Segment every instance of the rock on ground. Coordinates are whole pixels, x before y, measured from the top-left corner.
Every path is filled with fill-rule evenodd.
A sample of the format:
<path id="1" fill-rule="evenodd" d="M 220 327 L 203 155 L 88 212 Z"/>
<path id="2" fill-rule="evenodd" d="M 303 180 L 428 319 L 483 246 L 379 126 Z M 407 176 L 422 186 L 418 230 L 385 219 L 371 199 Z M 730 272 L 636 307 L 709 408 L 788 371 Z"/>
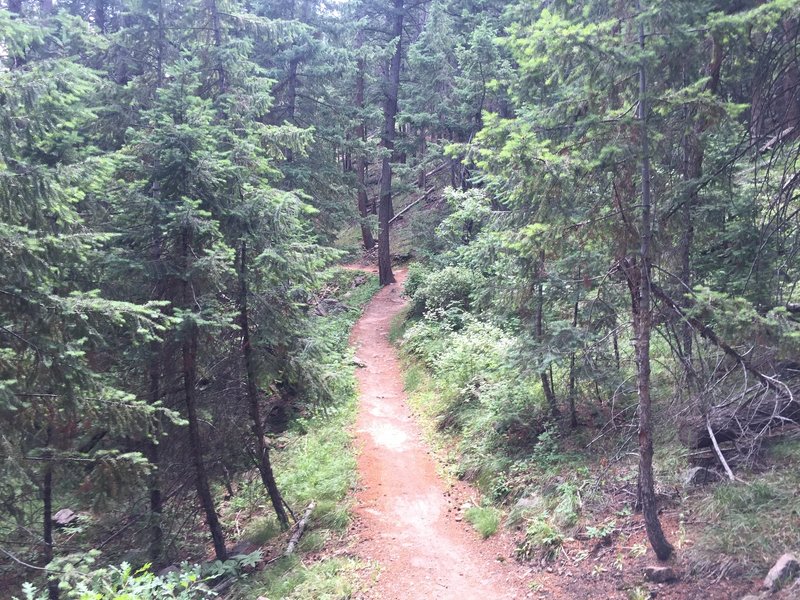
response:
<path id="1" fill-rule="evenodd" d="M 688 470 L 684 476 L 683 481 L 685 486 L 696 486 L 719 482 L 723 479 L 722 474 L 715 470 L 703 467 L 695 467 Z"/>
<path id="2" fill-rule="evenodd" d="M 678 579 L 677 574 L 673 568 L 668 566 L 649 566 L 645 568 L 645 575 L 648 580 L 655 583 L 664 583 L 674 581 Z"/>
<path id="3" fill-rule="evenodd" d="M 764 579 L 763 587 L 773 592 L 778 590 L 795 578 L 800 574 L 800 563 L 796 557 L 790 553 L 786 553 L 780 557 Z"/>

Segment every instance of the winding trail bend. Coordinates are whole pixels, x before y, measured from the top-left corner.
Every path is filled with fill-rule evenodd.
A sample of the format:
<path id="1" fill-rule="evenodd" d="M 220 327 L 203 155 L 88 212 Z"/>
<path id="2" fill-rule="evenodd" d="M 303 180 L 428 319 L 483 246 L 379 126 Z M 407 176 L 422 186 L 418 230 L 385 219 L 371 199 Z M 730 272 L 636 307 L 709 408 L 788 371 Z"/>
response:
<path id="1" fill-rule="evenodd" d="M 364 366 L 358 369 L 359 403 L 356 431 L 360 485 L 357 495 L 355 552 L 360 558 L 379 563 L 380 572 L 367 597 L 383 600 L 502 600 L 525 597 L 519 569 L 510 564 L 510 549 L 500 540 L 481 541 L 465 522 L 457 520 L 460 494 L 438 476 L 434 460 L 422 439 L 420 430 L 407 404 L 401 367 L 397 355 L 388 338 L 391 322 L 404 306 L 402 287 L 405 271 L 395 272 L 398 283 L 384 287 L 371 301 L 353 330 L 350 340 Z"/>

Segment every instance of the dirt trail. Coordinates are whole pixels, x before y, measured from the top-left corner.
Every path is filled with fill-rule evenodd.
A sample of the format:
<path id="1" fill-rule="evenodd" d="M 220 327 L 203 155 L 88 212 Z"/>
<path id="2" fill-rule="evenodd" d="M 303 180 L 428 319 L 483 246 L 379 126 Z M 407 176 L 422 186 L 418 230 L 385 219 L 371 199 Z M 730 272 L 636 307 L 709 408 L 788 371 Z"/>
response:
<path id="1" fill-rule="evenodd" d="M 459 493 L 450 489 L 438 476 L 435 464 L 407 405 L 401 368 L 395 351 L 388 341 L 390 323 L 403 307 L 402 284 L 405 272 L 397 272 L 398 283 L 383 288 L 370 303 L 351 334 L 351 344 L 357 348 L 356 356 L 366 365 L 358 370 L 360 401 L 357 422 L 357 442 L 360 452 L 358 463 L 361 485 L 357 498 L 356 518 L 356 552 L 362 559 L 379 562 L 381 574 L 369 593 L 371 598 L 413 600 L 422 599 L 495 600 L 524 597 L 518 568 L 497 561 L 508 559 L 510 551 L 499 539 L 482 542 L 466 522 L 457 522 Z"/>

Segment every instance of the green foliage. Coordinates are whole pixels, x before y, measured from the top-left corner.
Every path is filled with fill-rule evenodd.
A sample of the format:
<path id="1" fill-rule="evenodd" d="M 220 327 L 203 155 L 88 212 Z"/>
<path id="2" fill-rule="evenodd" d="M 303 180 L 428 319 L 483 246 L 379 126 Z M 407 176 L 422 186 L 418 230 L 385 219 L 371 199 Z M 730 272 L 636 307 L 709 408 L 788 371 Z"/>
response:
<path id="1" fill-rule="evenodd" d="M 244 569 L 252 569 L 263 559 L 263 553 L 259 549 L 249 554 L 235 555 L 224 561 L 218 560 L 203 565 L 201 571 L 204 577 L 211 579 L 223 577 L 236 577 L 240 575 Z"/>
<path id="2" fill-rule="evenodd" d="M 94 563 L 94 556 L 90 556 L 75 560 L 66 559 L 58 562 L 62 574 L 59 586 L 62 597 L 78 600 L 199 600 L 218 597 L 204 583 L 207 577 L 201 576 L 200 567 L 183 564 L 179 571 L 169 573 L 163 576 L 158 576 L 151 572 L 149 563 L 136 570 L 126 563 L 115 566 L 98 568 Z M 22 600 L 44 600 L 49 597 L 47 591 L 41 591 L 31 584 L 24 584 Z"/>
<path id="3" fill-rule="evenodd" d="M 615 520 L 610 520 L 595 526 L 586 526 L 586 533 L 589 538 L 595 540 L 604 540 L 609 538 L 616 530 L 617 525 Z"/>
<path id="4" fill-rule="evenodd" d="M 358 590 L 358 576 L 356 572 L 363 569 L 363 564 L 352 558 L 333 558 L 306 566 L 293 557 L 282 559 L 273 565 L 271 569 L 261 574 L 256 593 L 272 598 L 285 598 L 289 600 L 345 600 L 352 597 Z"/>
<path id="5" fill-rule="evenodd" d="M 523 558 L 530 559 L 540 557 L 546 560 L 554 560 L 560 552 L 564 541 L 564 537 L 557 528 L 550 524 L 545 516 L 540 516 L 532 521 L 527 527 L 524 540 L 517 548 L 518 555 Z"/>
<path id="6" fill-rule="evenodd" d="M 493 507 L 483 507 L 473 506 L 466 510 L 464 516 L 473 526 L 478 533 L 485 539 L 493 535 L 497 530 L 500 524 L 500 514 L 499 510 Z"/>
<path id="7" fill-rule="evenodd" d="M 800 504 L 796 492 L 799 481 L 795 473 L 788 471 L 784 473 L 766 473 L 747 483 L 726 483 L 716 487 L 710 497 L 701 508 L 702 516 L 710 522 L 698 543 L 703 556 L 695 554 L 695 560 L 699 563 L 707 562 L 709 556 L 717 556 L 721 553 L 733 557 L 743 566 L 753 573 L 759 573 L 772 564 L 776 556 L 788 548 L 796 547 L 800 542 L 797 528 L 785 519 L 785 515 L 800 511 Z"/>
<path id="8" fill-rule="evenodd" d="M 418 282 L 412 279 L 412 284 L 413 293 L 406 289 L 412 300 L 411 307 L 412 313 L 418 316 L 427 312 L 444 311 L 452 314 L 458 310 L 469 311 L 473 291 L 480 286 L 480 278 L 466 269 L 458 267 L 446 267 L 442 269 L 431 272 L 425 277 L 424 282 Z"/>

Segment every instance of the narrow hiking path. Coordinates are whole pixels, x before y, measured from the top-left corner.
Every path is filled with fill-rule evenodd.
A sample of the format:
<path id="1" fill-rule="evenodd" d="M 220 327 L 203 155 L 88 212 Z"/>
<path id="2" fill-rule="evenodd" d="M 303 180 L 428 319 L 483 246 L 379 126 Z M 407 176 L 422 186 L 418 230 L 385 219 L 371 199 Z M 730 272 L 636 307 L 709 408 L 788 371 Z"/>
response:
<path id="1" fill-rule="evenodd" d="M 511 549 L 499 539 L 481 541 L 465 521 L 458 522 L 460 494 L 438 476 L 434 460 L 421 437 L 421 432 L 407 404 L 401 367 L 397 355 L 388 338 L 392 319 L 403 309 L 402 284 L 406 272 L 396 272 L 398 283 L 383 288 L 371 301 L 351 333 L 351 343 L 364 367 L 358 369 L 359 403 L 357 426 L 358 465 L 361 485 L 357 496 L 355 553 L 362 559 L 379 562 L 380 574 L 368 597 L 384 600 L 476 599 L 489 600 L 525 597 L 519 567 L 502 561 L 510 562 Z"/>

